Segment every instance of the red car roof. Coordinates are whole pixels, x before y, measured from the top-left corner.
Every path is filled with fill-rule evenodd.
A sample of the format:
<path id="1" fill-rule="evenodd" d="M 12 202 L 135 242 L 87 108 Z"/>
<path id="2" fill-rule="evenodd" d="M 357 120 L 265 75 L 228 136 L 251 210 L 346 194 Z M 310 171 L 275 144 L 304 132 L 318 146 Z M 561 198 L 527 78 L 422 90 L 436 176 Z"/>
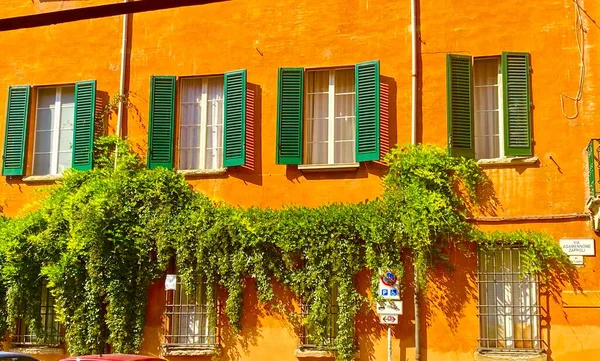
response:
<path id="1" fill-rule="evenodd" d="M 98 355 L 92 355 L 76 356 L 59 360 L 61 361 L 165 361 L 165 359 L 159 357 L 139 355 L 133 354 L 102 354 Z"/>

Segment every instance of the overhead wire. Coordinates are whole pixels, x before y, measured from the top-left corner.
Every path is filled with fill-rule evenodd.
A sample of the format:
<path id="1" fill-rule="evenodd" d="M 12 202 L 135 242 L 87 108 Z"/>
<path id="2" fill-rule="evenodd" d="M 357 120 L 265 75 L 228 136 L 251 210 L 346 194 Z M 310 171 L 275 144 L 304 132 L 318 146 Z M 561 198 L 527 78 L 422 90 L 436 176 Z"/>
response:
<path id="1" fill-rule="evenodd" d="M 563 92 L 560 95 L 561 110 L 563 115 L 568 119 L 576 119 L 579 115 L 579 103 L 582 99 L 583 95 L 585 74 L 585 37 L 586 31 L 583 24 L 582 8 L 581 7 L 577 0 L 573 0 L 575 7 L 575 35 L 580 61 L 580 69 L 578 89 L 576 96 L 572 97 Z M 565 98 L 574 102 L 575 108 L 575 115 L 566 115 L 564 100 Z"/>

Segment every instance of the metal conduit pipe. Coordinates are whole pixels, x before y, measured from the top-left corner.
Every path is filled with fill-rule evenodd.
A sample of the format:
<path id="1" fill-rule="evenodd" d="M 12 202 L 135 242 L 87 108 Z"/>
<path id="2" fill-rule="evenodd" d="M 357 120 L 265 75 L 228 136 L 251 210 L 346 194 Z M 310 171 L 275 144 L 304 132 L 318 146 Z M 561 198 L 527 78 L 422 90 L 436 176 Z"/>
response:
<path id="1" fill-rule="evenodd" d="M 117 116 L 116 134 L 118 138 L 121 138 L 121 132 L 123 120 L 124 111 L 123 96 L 125 92 L 126 71 L 127 67 L 127 47 L 129 39 L 129 29 L 128 27 L 130 14 L 124 14 L 123 17 L 122 44 L 121 50 L 120 77 L 119 95 L 118 118 Z M 115 159 L 114 164 L 115 170 L 117 165 L 118 151 L 118 144 L 115 149 Z M 124 0 L 124 4 L 130 1 L 128 0 Z"/>

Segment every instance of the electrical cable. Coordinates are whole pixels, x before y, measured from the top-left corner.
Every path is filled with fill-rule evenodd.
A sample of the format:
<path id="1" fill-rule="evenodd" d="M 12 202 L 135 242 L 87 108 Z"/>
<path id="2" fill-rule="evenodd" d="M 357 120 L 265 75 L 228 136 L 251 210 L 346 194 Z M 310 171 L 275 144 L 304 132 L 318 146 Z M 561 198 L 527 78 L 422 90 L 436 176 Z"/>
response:
<path id="1" fill-rule="evenodd" d="M 575 97 L 570 96 L 563 92 L 560 94 L 561 110 L 563 115 L 568 119 L 576 119 L 579 115 L 579 102 L 582 100 L 585 74 L 585 35 L 586 31 L 583 25 L 583 18 L 581 10 L 582 10 L 577 0 L 573 0 L 575 7 L 575 34 L 577 46 L 580 57 L 580 65 L 579 88 Z M 566 114 L 564 104 L 564 97 L 574 102 L 575 106 L 575 114 L 570 116 Z"/>

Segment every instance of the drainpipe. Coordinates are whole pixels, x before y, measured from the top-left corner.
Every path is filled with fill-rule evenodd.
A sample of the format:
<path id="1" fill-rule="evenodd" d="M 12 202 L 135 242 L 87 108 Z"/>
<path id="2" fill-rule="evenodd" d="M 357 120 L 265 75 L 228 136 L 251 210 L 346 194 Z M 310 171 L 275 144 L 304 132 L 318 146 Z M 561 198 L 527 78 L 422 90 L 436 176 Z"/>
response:
<path id="1" fill-rule="evenodd" d="M 118 138 L 121 138 L 121 130 L 123 121 L 124 111 L 124 106 L 122 98 L 125 92 L 126 71 L 127 65 L 127 46 L 129 38 L 128 26 L 130 14 L 124 14 L 123 19 L 122 41 L 120 71 L 120 78 L 119 99 L 118 114 L 116 130 L 116 134 Z M 115 160 L 114 164 L 115 170 L 117 165 L 118 151 L 118 146 L 116 146 L 115 151 Z M 124 0 L 124 4 L 130 1 L 128 0 Z"/>
<path id="2" fill-rule="evenodd" d="M 418 34 L 417 25 L 417 0 L 411 0 L 411 42 L 412 48 L 411 52 L 412 60 L 412 112 L 411 143 L 415 146 L 417 143 L 417 85 L 417 62 L 418 58 L 417 49 Z M 420 290 L 418 277 L 419 275 L 418 269 L 415 261 L 414 272 L 414 306 L 415 328 L 415 361 L 420 361 L 421 357 L 420 348 Z"/>

